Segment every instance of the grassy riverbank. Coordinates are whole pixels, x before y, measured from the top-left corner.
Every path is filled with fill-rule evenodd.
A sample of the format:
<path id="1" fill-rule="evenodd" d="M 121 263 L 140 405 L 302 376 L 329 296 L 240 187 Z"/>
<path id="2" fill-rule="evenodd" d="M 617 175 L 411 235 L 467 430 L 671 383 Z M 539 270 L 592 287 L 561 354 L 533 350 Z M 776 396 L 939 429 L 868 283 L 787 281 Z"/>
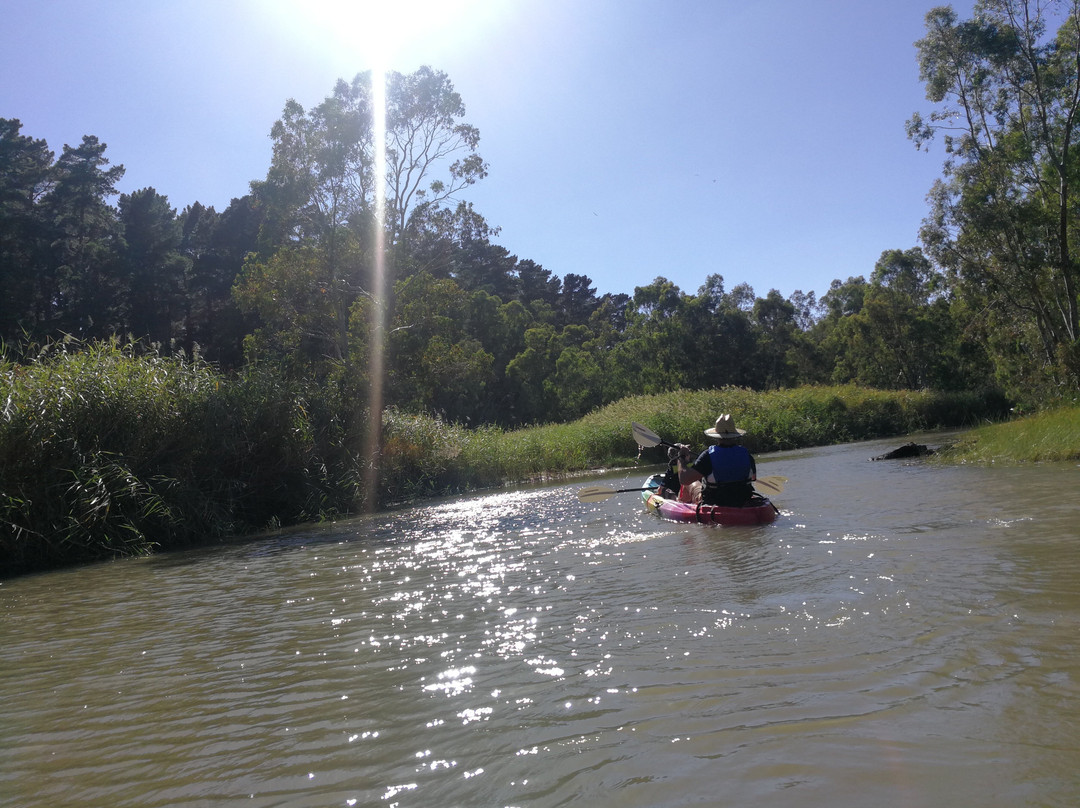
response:
<path id="1" fill-rule="evenodd" d="M 257 366 L 236 377 L 223 377 L 207 364 L 178 357 L 140 356 L 114 343 L 89 346 L 53 346 L 32 364 L 0 363 L 0 575 L 194 544 L 277 525 L 324 519 L 355 511 L 365 500 L 361 455 L 366 417 L 351 390 L 287 383 Z M 1006 415 L 1006 403 L 997 395 L 882 392 L 847 386 L 757 393 L 735 388 L 628 398 L 571 423 L 508 431 L 492 428 L 468 429 L 437 418 L 385 412 L 378 503 L 385 506 L 419 498 L 633 463 L 638 458 L 629 423 L 638 420 L 669 441 L 702 446 L 702 432 L 720 412 L 732 412 L 749 434 L 747 444 L 758 452 L 895 435 L 939 427 L 971 426 Z M 641 455 L 644 463 L 660 462 L 662 454 L 656 448 Z"/>
<path id="2" fill-rule="evenodd" d="M 1056 461 L 1080 461 L 1080 407 L 1073 406 L 1046 411 L 1005 423 L 983 426 L 966 433 L 960 441 L 943 456 L 946 462 L 996 464 L 1009 464 Z"/>

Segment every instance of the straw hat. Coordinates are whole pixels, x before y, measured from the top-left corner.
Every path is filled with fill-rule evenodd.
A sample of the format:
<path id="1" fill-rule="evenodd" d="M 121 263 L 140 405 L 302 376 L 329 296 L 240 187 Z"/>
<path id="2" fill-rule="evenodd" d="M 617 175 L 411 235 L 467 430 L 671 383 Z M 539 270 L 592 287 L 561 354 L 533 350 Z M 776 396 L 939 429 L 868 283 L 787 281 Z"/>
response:
<path id="1" fill-rule="evenodd" d="M 730 414 L 725 414 L 720 415 L 716 420 L 714 428 L 708 429 L 704 431 L 705 435 L 711 438 L 718 439 L 732 439 L 737 438 L 746 434 L 745 430 L 737 428 L 733 418 Z"/>

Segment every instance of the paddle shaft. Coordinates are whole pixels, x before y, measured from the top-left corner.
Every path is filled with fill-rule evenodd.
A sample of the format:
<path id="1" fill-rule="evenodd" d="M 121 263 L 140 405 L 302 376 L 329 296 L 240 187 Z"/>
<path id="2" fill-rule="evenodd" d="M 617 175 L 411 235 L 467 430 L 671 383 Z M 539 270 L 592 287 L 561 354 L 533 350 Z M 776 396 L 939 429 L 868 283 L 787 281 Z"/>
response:
<path id="1" fill-rule="evenodd" d="M 605 500 L 619 493 L 632 492 L 637 492 L 649 490 L 649 488 L 614 489 L 609 487 L 597 486 L 582 488 L 578 493 L 578 497 L 581 502 L 595 502 Z"/>

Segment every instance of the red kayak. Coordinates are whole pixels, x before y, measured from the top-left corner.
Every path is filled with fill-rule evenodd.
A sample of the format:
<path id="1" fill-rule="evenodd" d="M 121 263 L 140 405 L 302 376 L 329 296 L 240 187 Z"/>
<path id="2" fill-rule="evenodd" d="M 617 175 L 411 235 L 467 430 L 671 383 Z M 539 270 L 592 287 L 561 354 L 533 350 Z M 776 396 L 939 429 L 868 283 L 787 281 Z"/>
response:
<path id="1" fill-rule="evenodd" d="M 661 516 L 674 521 L 729 525 L 744 525 L 767 524 L 774 521 L 778 512 L 770 500 L 756 493 L 748 504 L 740 507 L 733 507 L 706 505 L 698 505 L 665 498 L 659 495 L 658 490 L 663 475 L 657 474 L 646 479 L 642 493 L 645 504 L 651 509 L 658 511 Z"/>

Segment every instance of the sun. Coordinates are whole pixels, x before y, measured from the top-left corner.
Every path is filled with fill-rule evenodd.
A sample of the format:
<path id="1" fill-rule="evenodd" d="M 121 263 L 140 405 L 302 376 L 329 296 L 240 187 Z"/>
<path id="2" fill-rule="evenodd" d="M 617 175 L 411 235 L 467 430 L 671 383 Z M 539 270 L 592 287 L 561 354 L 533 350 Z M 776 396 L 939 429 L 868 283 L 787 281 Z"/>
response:
<path id="1" fill-rule="evenodd" d="M 260 4 L 260 14 L 271 16 L 288 35 L 302 40 L 314 57 L 348 64 L 352 72 L 368 69 L 383 72 L 394 69 L 405 69 L 406 64 L 428 63 L 444 49 L 456 47 L 468 47 L 468 41 L 482 34 L 493 20 L 510 8 L 509 0 L 334 0 L 272 0 Z"/>

